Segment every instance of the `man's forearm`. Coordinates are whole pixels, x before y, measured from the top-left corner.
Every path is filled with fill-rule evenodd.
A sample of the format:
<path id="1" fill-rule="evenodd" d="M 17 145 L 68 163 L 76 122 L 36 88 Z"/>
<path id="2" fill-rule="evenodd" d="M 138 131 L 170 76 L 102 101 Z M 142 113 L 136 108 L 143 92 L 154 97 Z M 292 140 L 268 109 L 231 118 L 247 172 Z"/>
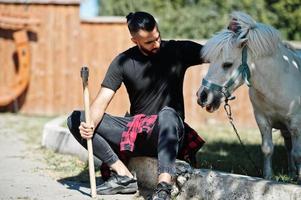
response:
<path id="1" fill-rule="evenodd" d="M 94 127 L 95 127 L 99 124 L 102 119 L 106 108 L 102 108 L 98 106 L 98 105 L 93 102 L 91 106 L 90 107 L 91 123 L 93 123 Z"/>
<path id="2" fill-rule="evenodd" d="M 109 89 L 105 88 L 101 88 L 97 96 L 90 106 L 90 115 L 92 122 L 95 128 L 98 125 L 102 119 L 105 112 L 109 104 L 115 93 L 115 92 Z"/>

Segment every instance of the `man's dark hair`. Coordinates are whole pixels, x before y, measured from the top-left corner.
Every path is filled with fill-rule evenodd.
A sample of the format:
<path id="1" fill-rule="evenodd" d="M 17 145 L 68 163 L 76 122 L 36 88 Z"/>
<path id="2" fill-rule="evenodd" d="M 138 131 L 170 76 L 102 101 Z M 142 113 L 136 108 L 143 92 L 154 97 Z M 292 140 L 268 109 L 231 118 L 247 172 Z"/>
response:
<path id="1" fill-rule="evenodd" d="M 137 12 L 133 13 L 131 12 L 126 16 L 128 27 L 129 30 L 132 35 L 136 33 L 140 30 L 151 31 L 155 28 L 156 24 L 156 22 L 154 18 L 151 14 L 144 12 Z"/>

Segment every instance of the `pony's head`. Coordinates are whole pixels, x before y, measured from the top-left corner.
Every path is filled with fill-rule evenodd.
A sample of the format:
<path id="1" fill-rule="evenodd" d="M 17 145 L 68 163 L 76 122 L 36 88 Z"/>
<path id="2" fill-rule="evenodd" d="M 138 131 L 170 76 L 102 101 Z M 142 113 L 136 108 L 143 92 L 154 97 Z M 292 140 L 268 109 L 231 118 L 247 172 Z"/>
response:
<path id="1" fill-rule="evenodd" d="M 212 112 L 218 109 L 222 101 L 226 99 L 230 99 L 233 92 L 244 83 L 249 84 L 250 78 L 250 69 L 248 65 L 250 61 L 250 57 L 257 58 L 271 55 L 276 51 L 280 38 L 278 32 L 273 27 L 258 23 L 245 13 L 238 12 L 234 12 L 231 19 L 228 27 L 217 34 L 207 41 L 202 50 L 202 54 L 204 59 L 210 62 L 209 70 L 203 80 L 200 88 L 197 93 L 198 99 L 198 104 L 206 108 L 207 112 Z"/>

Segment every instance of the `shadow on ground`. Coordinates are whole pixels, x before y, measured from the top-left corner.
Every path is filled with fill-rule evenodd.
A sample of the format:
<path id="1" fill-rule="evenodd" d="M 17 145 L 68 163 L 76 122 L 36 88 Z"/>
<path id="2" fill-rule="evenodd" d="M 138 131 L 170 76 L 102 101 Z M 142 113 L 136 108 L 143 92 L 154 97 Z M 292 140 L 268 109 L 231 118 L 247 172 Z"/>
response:
<path id="1" fill-rule="evenodd" d="M 63 178 L 58 180 L 58 182 L 65 186 L 68 189 L 72 190 L 76 190 L 83 194 L 83 195 L 90 196 L 90 188 L 89 177 L 89 173 L 88 169 L 85 169 L 78 174 L 78 175 L 70 177 Z M 96 177 L 96 185 L 102 184 L 104 182 L 101 177 Z"/>
<path id="2" fill-rule="evenodd" d="M 88 169 L 85 169 L 78 174 L 78 175 L 70 177 L 63 178 L 58 180 L 58 182 L 65 186 L 68 189 L 72 190 L 76 190 L 86 196 L 90 196 L 90 188 L 89 177 L 89 173 Z M 148 199 L 152 193 L 152 190 L 139 186 L 139 197 L 143 197 L 144 199 Z M 103 183 L 104 182 L 102 178 L 100 177 L 96 177 L 96 185 L 99 185 Z"/>
<path id="3" fill-rule="evenodd" d="M 197 157 L 198 167 L 203 168 L 207 168 L 220 171 L 238 174 L 251 176 L 258 177 L 262 177 L 263 156 L 261 150 L 261 146 L 256 144 L 252 145 L 248 144 L 243 146 L 239 143 L 229 143 L 222 141 L 206 143 L 203 148 L 199 151 Z M 281 145 L 274 145 L 273 166 L 274 174 L 286 175 L 288 172 L 287 158 L 286 151 L 285 147 Z"/>

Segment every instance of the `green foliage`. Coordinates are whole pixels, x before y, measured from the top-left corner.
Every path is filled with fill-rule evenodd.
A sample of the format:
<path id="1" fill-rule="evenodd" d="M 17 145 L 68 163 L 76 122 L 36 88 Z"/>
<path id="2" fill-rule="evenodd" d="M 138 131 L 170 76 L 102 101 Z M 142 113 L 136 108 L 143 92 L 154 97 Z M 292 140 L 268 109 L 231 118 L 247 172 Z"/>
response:
<path id="1" fill-rule="evenodd" d="M 276 1 L 274 0 L 274 4 L 271 4 L 272 9 L 276 14 L 277 12 L 277 19 L 274 23 L 273 25 L 281 32 L 284 37 L 289 39 L 292 40 L 301 40 L 301 1 L 299 0 L 281 0 Z"/>
<path id="2" fill-rule="evenodd" d="M 229 15 L 231 12 L 236 10 L 245 12 L 251 15 L 254 19 L 263 23 L 269 24 L 280 30 L 284 38 L 288 40 L 301 40 L 301 11 L 300 0 L 242 0 L 238 1 L 234 0 L 226 0 L 222 1 L 218 0 L 125 0 L 102 0 L 100 11 L 101 15 L 115 15 L 126 16 L 129 12 L 138 11 L 146 11 L 152 13 L 158 21 L 161 33 L 164 38 L 186 38 L 197 39 L 208 38 L 218 31 L 227 26 Z"/>

